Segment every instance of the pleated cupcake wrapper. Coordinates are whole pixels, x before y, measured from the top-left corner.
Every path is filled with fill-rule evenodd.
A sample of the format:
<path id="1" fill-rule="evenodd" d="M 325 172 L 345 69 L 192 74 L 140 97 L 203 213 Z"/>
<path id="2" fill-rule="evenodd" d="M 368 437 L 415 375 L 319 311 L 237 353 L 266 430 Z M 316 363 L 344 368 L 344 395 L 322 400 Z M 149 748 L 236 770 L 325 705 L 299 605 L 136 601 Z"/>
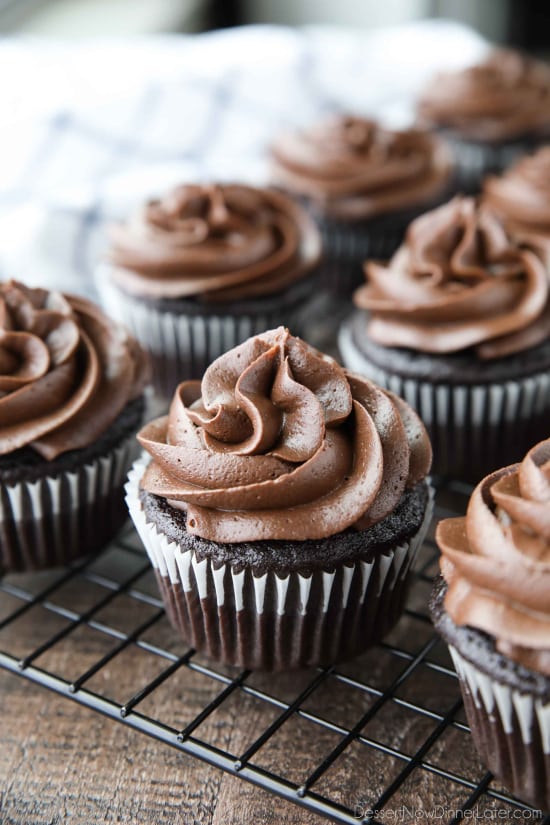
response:
<path id="1" fill-rule="evenodd" d="M 408 222 L 406 219 L 396 220 L 388 216 L 386 226 L 380 223 L 380 219 L 370 227 L 368 223 L 362 224 L 341 224 L 327 220 L 318 220 L 323 242 L 324 255 L 321 267 L 321 285 L 332 293 L 342 297 L 351 297 L 354 290 L 364 282 L 363 263 L 370 258 L 384 260 L 390 258 L 402 242 Z"/>
<path id="2" fill-rule="evenodd" d="M 499 144 L 486 144 L 463 140 L 446 135 L 453 148 L 457 164 L 457 178 L 458 188 L 467 193 L 475 194 L 481 190 L 484 177 L 490 174 L 497 174 L 502 172 L 523 155 L 535 149 L 539 142 L 535 140 L 521 141 Z"/>
<path id="3" fill-rule="evenodd" d="M 496 468 L 520 460 L 533 444 L 547 436 L 550 417 L 550 374 L 543 372 L 520 379 L 483 385 L 431 383 L 390 373 L 369 362 L 355 348 L 350 331 L 345 324 L 340 330 L 339 345 L 344 364 L 351 370 L 362 374 L 384 388 L 389 389 L 406 400 L 419 414 L 428 429 L 434 451 L 433 473 L 449 475 L 474 481 Z"/>
<path id="4" fill-rule="evenodd" d="M 308 576 L 293 571 L 282 577 L 271 570 L 260 575 L 249 568 L 235 569 L 229 563 L 218 565 L 208 558 L 198 559 L 193 551 L 182 549 L 177 543 L 170 541 L 146 518 L 139 496 L 139 484 L 148 460 L 142 458 L 135 463 L 126 486 L 126 499 L 131 516 L 154 567 L 169 617 L 186 641 L 212 658 L 241 667 L 276 670 L 328 663 L 356 655 L 379 640 L 396 622 L 403 609 L 409 574 L 430 522 L 433 506 L 433 492 L 430 487 L 429 502 L 421 527 L 412 538 L 366 561 L 340 564 L 329 570 L 315 570 Z"/>
<path id="5" fill-rule="evenodd" d="M 30 570 L 63 565 L 77 558 L 99 550 L 112 538 L 128 516 L 124 504 L 123 487 L 129 469 L 140 448 L 132 434 L 107 454 L 82 465 L 78 470 L 58 473 L 54 476 L 46 476 L 34 481 L 20 481 L 12 485 L 0 484 L 0 570 Z"/>
<path id="6" fill-rule="evenodd" d="M 250 337 L 282 324 L 286 325 L 294 334 L 301 335 L 308 299 L 305 295 L 290 307 L 278 308 L 275 295 L 272 310 L 240 315 L 223 314 L 209 309 L 205 304 L 202 315 L 190 315 L 169 312 L 143 300 L 135 299 L 118 290 L 110 281 L 108 267 L 100 267 L 97 274 L 96 281 L 103 305 L 111 316 L 124 324 L 151 356 L 153 369 L 152 383 L 157 393 L 165 399 L 170 399 L 176 386 L 182 381 L 191 378 L 201 378 L 206 368 L 213 360 Z"/>
<path id="7" fill-rule="evenodd" d="M 447 186 L 428 202 L 415 206 L 360 222 L 345 222 L 313 215 L 320 228 L 323 242 L 323 260 L 321 266 L 321 281 L 326 290 L 343 298 L 350 298 L 354 290 L 365 282 L 363 264 L 369 260 L 388 260 L 403 242 L 408 227 L 415 218 L 445 202 L 456 192 L 457 184 L 454 175 Z"/>
<path id="8" fill-rule="evenodd" d="M 550 704 L 535 696 L 522 693 L 491 678 L 465 659 L 453 646 L 449 646 L 450 651 L 461 686 L 468 720 L 478 750 L 483 761 L 496 776 L 501 781 L 516 795 L 537 807 L 550 808 Z"/>

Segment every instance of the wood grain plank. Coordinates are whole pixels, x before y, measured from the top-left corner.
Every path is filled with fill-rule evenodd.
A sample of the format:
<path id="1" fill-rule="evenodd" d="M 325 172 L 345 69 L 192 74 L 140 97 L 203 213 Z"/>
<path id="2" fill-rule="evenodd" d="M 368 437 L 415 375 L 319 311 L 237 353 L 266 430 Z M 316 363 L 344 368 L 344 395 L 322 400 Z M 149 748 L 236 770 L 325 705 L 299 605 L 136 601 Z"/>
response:
<path id="1" fill-rule="evenodd" d="M 234 825 L 245 823 L 273 825 L 283 820 L 289 825 L 320 825 L 324 820 L 187 756 L 12 675 L 0 671 L 0 710 L 2 721 L 0 736 L 0 818 L 2 825 L 88 825 L 98 822 L 144 825 Z"/>

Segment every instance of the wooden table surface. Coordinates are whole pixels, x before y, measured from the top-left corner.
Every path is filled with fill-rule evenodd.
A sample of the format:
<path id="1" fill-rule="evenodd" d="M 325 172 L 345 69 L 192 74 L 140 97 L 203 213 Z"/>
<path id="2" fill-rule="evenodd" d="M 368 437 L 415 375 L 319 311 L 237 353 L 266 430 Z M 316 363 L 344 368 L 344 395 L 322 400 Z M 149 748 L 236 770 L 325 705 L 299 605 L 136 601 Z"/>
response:
<path id="1" fill-rule="evenodd" d="M 96 822 L 139 823 L 150 825 L 226 825 L 246 823 L 278 823 L 283 818 L 290 825 L 325 821 L 240 780 L 18 676 L 0 669 L 0 825 L 89 825 Z M 221 686 L 184 671 L 175 696 L 172 689 L 154 693 L 154 714 L 161 718 L 195 716 L 213 697 Z M 40 666 L 62 676 L 84 670 L 103 653 L 104 639 L 82 627 L 36 662 Z M 34 616 L 35 609 L 0 634 L 0 648 L 22 656 L 59 629 L 59 619 L 43 610 Z M 89 686 L 100 693 L 128 696 L 144 681 L 144 674 L 157 662 L 146 662 L 136 649 L 119 668 L 117 661 L 102 670 Z M 209 738 L 221 746 L 239 751 L 246 736 L 253 736 L 261 722 L 255 714 L 242 715 L 237 703 L 209 722 Z M 136 610 L 144 609 L 120 596 L 103 618 L 116 627 L 128 626 L 136 620 Z M 60 595 L 62 605 L 85 608 L 87 599 L 98 598 L 94 588 L 82 582 Z M 175 649 L 181 646 L 164 619 L 156 629 L 155 640 Z M 17 602 L 0 593 L 0 608 L 15 607 Z M 12 577 L 19 583 L 28 581 L 27 577 Z M 284 759 L 284 745 L 279 757 Z"/>
<path id="2" fill-rule="evenodd" d="M 289 825 L 316 825 L 327 820 L 285 801 L 18 676 L 0 669 L 0 825 L 88 825 L 98 822 L 156 825 L 228 825 L 285 823 Z M 390 701 L 369 722 L 364 734 L 389 749 L 385 752 L 354 741 L 314 787 L 316 791 L 353 809 L 376 799 L 407 763 L 391 755 L 391 748 L 412 755 L 429 740 L 438 722 Z M 341 740 L 341 734 L 294 714 L 255 756 L 253 762 L 299 785 Z M 193 733 L 199 738 L 232 754 L 241 755 L 282 710 L 238 689 Z M 139 705 L 139 710 L 181 731 L 226 685 L 183 666 Z M 170 663 L 131 644 L 85 684 L 87 688 L 122 704 Z M 79 626 L 36 660 L 35 664 L 71 682 L 113 647 L 113 638 L 86 625 Z M 376 695 L 331 677 L 304 702 L 304 709 L 348 731 L 376 700 Z M 392 809 L 404 804 L 426 810 L 463 804 L 471 791 L 432 772 L 415 768 L 392 799 Z M 66 620 L 38 605 L 0 631 L 0 649 L 19 657 L 26 655 L 66 625 Z M 485 774 L 466 732 L 457 727 L 446 727 L 443 735 L 430 745 L 425 759 L 435 766 L 452 770 L 476 784 Z M 447 712 L 458 699 L 457 679 L 422 666 L 399 687 L 398 696 L 440 714 Z M 379 647 L 337 669 L 351 679 L 384 689 L 409 663 Z M 159 609 L 121 593 L 94 618 L 127 633 Z M 290 703 L 315 675 L 313 670 L 275 676 L 252 674 L 246 683 Z M 68 610 L 85 611 L 106 594 L 104 588 L 79 576 L 55 592 L 55 603 Z M 429 623 L 404 618 L 388 639 L 414 656 L 434 634 Z M 123 578 L 146 558 L 117 549 L 94 562 L 96 571 Z M 186 650 L 163 615 L 146 634 L 148 641 L 179 656 Z M 50 574 L 10 577 L 16 585 L 35 591 L 48 583 Z M 418 582 L 412 597 L 413 606 L 425 612 L 429 584 Z M 0 591 L 0 620 L 21 604 L 15 597 Z M 157 595 L 153 575 L 147 571 L 136 585 L 144 594 Z M 444 646 L 440 643 L 429 653 L 431 660 L 450 663 Z M 482 810 L 504 807 L 502 803 L 484 798 Z"/>
<path id="3" fill-rule="evenodd" d="M 203 763 L 179 753 L 158 742 L 8 673 L 0 672 L 1 733 L 0 740 L 0 820 L 3 825 L 88 825 L 99 822 L 157 825 L 239 825 L 246 823 L 279 823 L 284 820 L 289 825 L 318 825 L 325 820 Z"/>

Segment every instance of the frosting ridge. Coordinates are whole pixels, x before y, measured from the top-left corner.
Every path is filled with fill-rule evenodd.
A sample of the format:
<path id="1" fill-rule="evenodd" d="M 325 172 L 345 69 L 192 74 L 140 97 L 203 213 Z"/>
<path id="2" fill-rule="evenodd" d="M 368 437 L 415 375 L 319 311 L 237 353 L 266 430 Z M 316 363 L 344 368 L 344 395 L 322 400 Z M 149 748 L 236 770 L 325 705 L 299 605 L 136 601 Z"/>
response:
<path id="1" fill-rule="evenodd" d="M 445 608 L 455 624 L 473 626 L 493 636 L 500 652 L 531 669 L 550 676 L 550 438 L 532 448 L 521 463 L 497 471 L 482 481 L 473 492 L 465 518 L 446 519 L 437 526 L 436 539 L 442 553 L 441 571 L 448 585 L 445 601 Z"/>
<path id="2" fill-rule="evenodd" d="M 493 211 L 471 198 L 458 196 L 445 205 L 423 215 L 410 224 L 405 241 L 386 265 L 370 262 L 365 267 L 367 282 L 353 295 L 356 306 L 369 312 L 367 333 L 372 340 L 385 346 L 403 347 L 433 353 L 451 353 L 473 348 L 480 359 L 492 359 L 523 351 L 547 340 L 550 335 L 550 287 L 545 265 L 536 251 L 514 239 L 507 228 Z"/>
<path id="3" fill-rule="evenodd" d="M 402 401 L 363 378 L 350 373 L 281 327 L 258 335 L 220 357 L 207 370 L 202 380 L 182 382 L 174 395 L 169 415 L 152 422 L 139 431 L 138 441 L 153 456 L 141 484 L 147 492 L 165 498 L 170 505 L 186 511 L 187 531 L 203 538 L 227 543 L 273 539 L 315 539 L 329 536 L 353 526 L 360 530 L 384 518 L 395 508 L 406 488 L 418 483 L 429 471 L 432 453 L 424 427 L 413 411 Z"/>
<path id="4" fill-rule="evenodd" d="M 521 238 L 527 238 L 535 245 L 541 245 L 544 254 L 549 255 L 550 227 L 550 147 L 544 146 L 531 155 L 523 156 L 500 176 L 490 176 L 484 181 L 483 200 L 500 215 L 512 232 Z"/>
<path id="5" fill-rule="evenodd" d="M 452 170 L 452 157 L 446 145 L 436 136 L 419 130 L 393 131 L 381 128 L 375 121 L 349 116 L 334 116 L 310 129 L 281 136 L 271 149 L 273 175 L 276 182 L 293 192 L 310 198 L 324 213 L 347 220 L 359 220 L 421 204 L 440 194 L 449 182 Z"/>
<path id="6" fill-rule="evenodd" d="M 64 452 L 89 445 L 110 426 L 128 402 L 140 395 L 146 374 L 144 357 L 138 345 L 120 326 L 109 320 L 97 306 L 83 298 L 38 288 L 33 289 L 14 281 L 0 283 L 0 456 L 28 446 L 49 461 Z"/>
<path id="7" fill-rule="evenodd" d="M 440 73 L 434 78 L 421 95 L 418 105 L 418 112 L 421 123 L 428 126 L 448 128 L 468 138 L 481 142 L 502 141 L 533 134 L 547 134 L 550 129 L 550 66 L 511 49 L 493 49 L 483 61 L 460 71 Z"/>
<path id="8" fill-rule="evenodd" d="M 274 190 L 240 185 L 209 185 L 180 185 L 161 198 L 149 201 L 126 223 L 111 227 L 111 247 L 109 256 L 115 267 L 112 273 L 115 282 L 132 294 L 161 298 L 179 298 L 199 296 L 204 300 L 221 302 L 275 293 L 309 274 L 320 260 L 321 244 L 318 230 L 304 211 L 288 197 Z"/>

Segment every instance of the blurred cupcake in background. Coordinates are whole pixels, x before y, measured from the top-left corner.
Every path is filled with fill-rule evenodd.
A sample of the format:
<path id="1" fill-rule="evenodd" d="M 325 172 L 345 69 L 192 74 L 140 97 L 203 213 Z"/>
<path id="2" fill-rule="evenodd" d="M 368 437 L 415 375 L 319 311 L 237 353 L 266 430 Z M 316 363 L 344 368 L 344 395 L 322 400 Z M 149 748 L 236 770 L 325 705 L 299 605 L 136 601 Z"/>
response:
<path id="1" fill-rule="evenodd" d="M 362 278 L 362 262 L 368 257 L 389 257 L 401 242 L 407 225 L 421 211 L 447 199 L 451 192 L 453 176 L 452 154 L 444 142 L 432 134 L 415 130 L 393 131 L 383 128 L 374 121 L 352 116 L 335 116 L 306 130 L 282 135 L 272 147 L 271 156 L 272 178 L 275 183 L 300 199 L 319 223 L 323 237 L 324 252 L 323 281 L 332 291 L 343 297 L 349 297 Z"/>
<path id="2" fill-rule="evenodd" d="M 235 184 L 217 185 L 180 185 L 161 198 L 147 202 L 125 223 L 111 227 L 108 262 L 101 265 L 98 272 L 98 287 L 103 300 L 111 313 L 125 323 L 151 356 L 153 364 L 153 385 L 161 397 L 168 399 L 181 379 L 201 376 L 207 365 L 224 351 L 247 339 L 252 334 L 275 324 L 288 323 L 300 330 L 304 313 L 317 287 L 317 267 L 321 257 L 321 238 L 315 224 L 304 211 L 288 197 L 276 191 Z"/>
<path id="3" fill-rule="evenodd" d="M 476 482 L 498 464 L 519 460 L 533 442 L 548 435 L 550 420 L 550 281 L 545 264 L 536 250 L 515 240 L 495 213 L 471 198 L 459 197 L 415 220 L 409 228 L 405 242 L 387 264 L 369 262 L 365 268 L 367 283 L 354 294 L 357 309 L 341 327 L 339 341 L 344 364 L 404 397 L 419 413 L 429 431 L 434 449 L 434 473 Z"/>
<path id="4" fill-rule="evenodd" d="M 460 188 L 473 193 L 478 192 L 487 173 L 500 172 L 518 157 L 550 138 L 550 65 L 509 49 L 495 49 L 480 63 L 459 71 L 441 73 L 435 76 L 420 96 L 417 109 L 419 124 L 423 127 L 432 128 L 451 142 L 456 154 Z"/>
<path id="5" fill-rule="evenodd" d="M 143 388 L 148 376 L 147 362 L 139 346 L 120 326 L 106 317 L 98 306 L 83 298 L 42 289 L 32 289 L 14 281 L 0 284 L 0 571 L 28 570 L 59 565 L 101 549 L 115 535 L 126 519 L 123 490 L 126 474 L 136 454 L 135 432 L 141 427 L 144 410 Z"/>
<path id="6" fill-rule="evenodd" d="M 459 679 L 467 717 L 475 744 L 485 765 L 513 793 L 543 811 L 550 810 L 550 438 L 531 448 L 521 463 L 496 471 L 483 480 L 473 492 L 465 517 L 444 520 L 438 524 L 436 539 L 441 551 L 441 579 L 436 583 L 431 602 L 432 617 L 437 629 L 449 646 Z"/>
<path id="7" fill-rule="evenodd" d="M 522 157 L 500 176 L 490 176 L 485 180 L 483 188 L 483 199 L 506 223 L 509 229 L 520 238 L 528 238 L 542 250 L 546 258 L 550 263 L 550 145 L 542 147 L 532 154 Z"/>

